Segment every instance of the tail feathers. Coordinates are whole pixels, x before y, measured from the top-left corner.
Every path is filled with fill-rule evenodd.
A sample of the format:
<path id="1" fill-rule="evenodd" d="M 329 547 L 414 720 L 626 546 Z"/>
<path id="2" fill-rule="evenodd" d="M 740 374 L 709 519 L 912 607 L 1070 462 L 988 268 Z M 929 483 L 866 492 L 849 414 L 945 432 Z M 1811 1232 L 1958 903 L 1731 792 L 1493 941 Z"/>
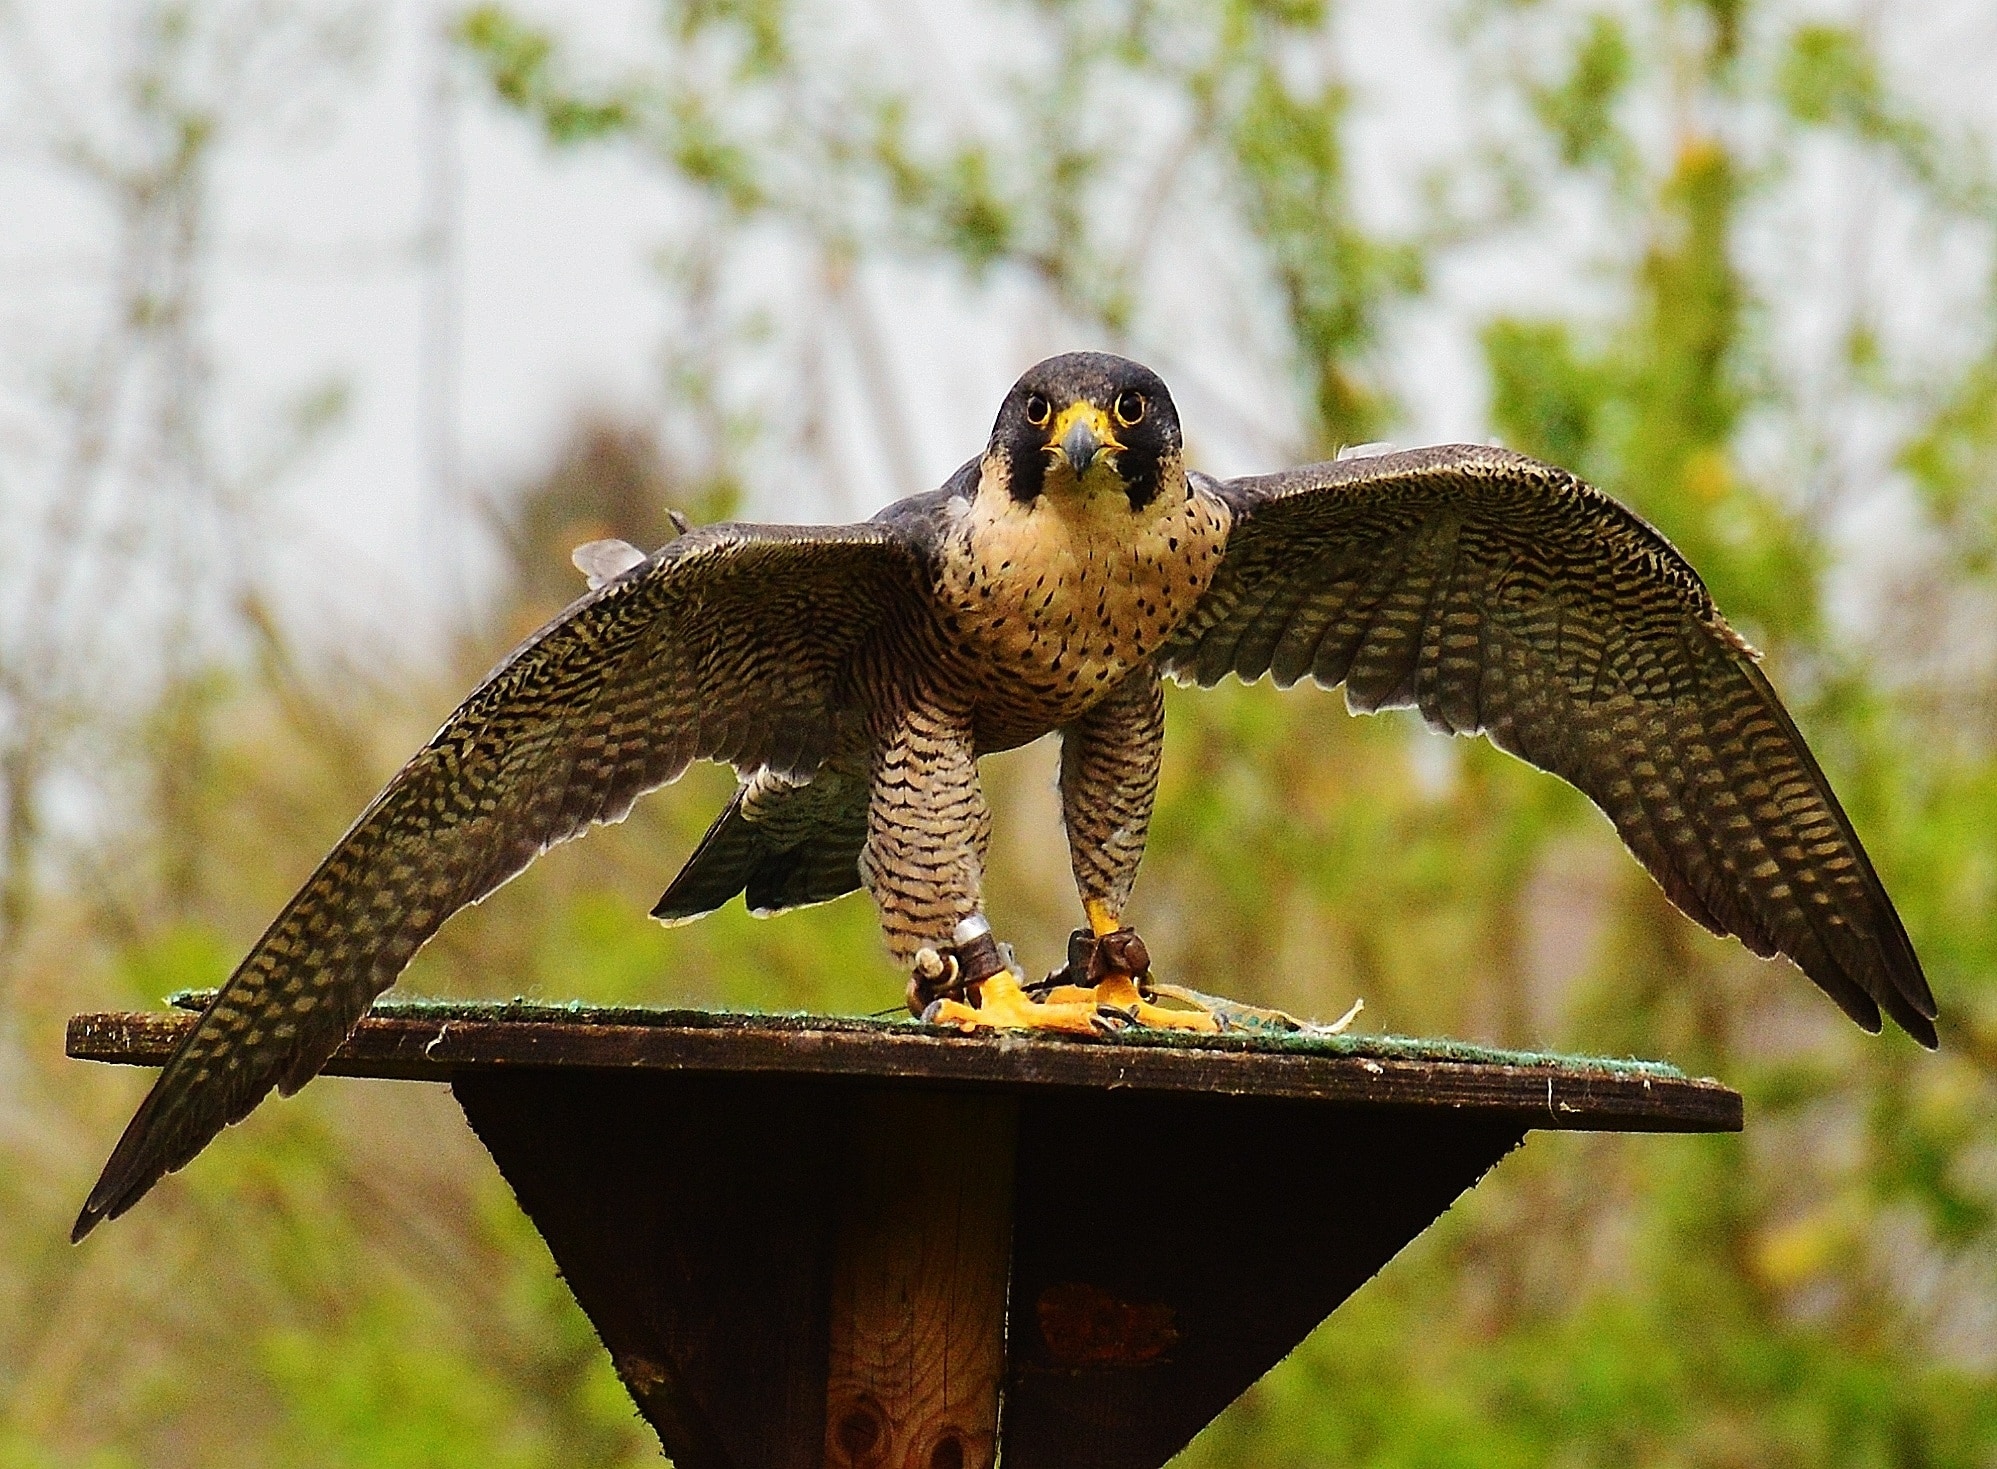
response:
<path id="1" fill-rule="evenodd" d="M 755 916 L 769 916 L 790 909 L 831 901 L 861 887 L 858 861 L 865 830 L 854 840 L 847 834 L 826 834 L 800 846 L 769 853 L 752 874 L 745 888 L 746 904 Z"/>
<path id="2" fill-rule="evenodd" d="M 757 835 L 741 810 L 746 787 L 742 786 L 710 826 L 690 858 L 651 911 L 651 916 L 669 924 L 684 923 L 717 910 L 745 888 L 755 865 L 759 846 Z"/>
<path id="3" fill-rule="evenodd" d="M 829 825 L 802 831 L 786 829 L 782 845 L 769 825 L 748 819 L 742 809 L 745 786 L 715 820 L 690 858 L 651 912 L 653 917 L 669 924 L 685 923 L 720 908 L 738 894 L 745 894 L 748 907 L 759 917 L 836 898 L 862 886 L 857 862 L 865 839 L 865 810 L 842 814 Z"/>

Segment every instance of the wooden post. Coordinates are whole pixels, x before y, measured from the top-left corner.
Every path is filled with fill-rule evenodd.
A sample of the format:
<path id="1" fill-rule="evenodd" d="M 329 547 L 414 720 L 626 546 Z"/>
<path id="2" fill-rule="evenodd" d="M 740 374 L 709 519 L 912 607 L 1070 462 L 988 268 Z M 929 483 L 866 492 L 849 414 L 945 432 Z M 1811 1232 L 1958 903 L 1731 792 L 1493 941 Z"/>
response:
<path id="1" fill-rule="evenodd" d="M 679 1469 L 990 1469 L 1001 1451 L 1008 1469 L 1158 1469 L 1532 1129 L 1738 1131 L 1740 1095 L 1651 1065 L 1479 1053 L 1457 1044 L 1125 1036 L 1120 1041 L 960 1034 L 849 1020 L 504 1005 L 382 1003 L 329 1064 L 329 1072 L 449 1082 L 599 1333 L 635 1401 Z M 159 1065 L 196 1021 L 185 1013 L 82 1015 L 71 1021 L 70 1055 Z"/>
<path id="2" fill-rule="evenodd" d="M 872 1093 L 859 1100 L 851 1115 L 846 1182 L 832 1277 L 824 1459 L 827 1469 L 990 1469 L 995 1464 L 1012 1218 L 1018 1100 L 996 1095 L 910 1090 Z"/>

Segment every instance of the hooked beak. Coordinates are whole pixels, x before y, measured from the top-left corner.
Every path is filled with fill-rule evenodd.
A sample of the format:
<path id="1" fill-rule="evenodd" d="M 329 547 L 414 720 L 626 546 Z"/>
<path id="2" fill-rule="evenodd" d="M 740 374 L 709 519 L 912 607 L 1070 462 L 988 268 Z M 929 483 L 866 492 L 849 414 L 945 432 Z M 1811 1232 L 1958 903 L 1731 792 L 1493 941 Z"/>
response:
<path id="1" fill-rule="evenodd" d="M 1084 476 L 1094 463 L 1103 446 L 1092 425 L 1084 418 L 1078 417 L 1070 426 L 1059 442 L 1059 449 L 1078 479 Z"/>

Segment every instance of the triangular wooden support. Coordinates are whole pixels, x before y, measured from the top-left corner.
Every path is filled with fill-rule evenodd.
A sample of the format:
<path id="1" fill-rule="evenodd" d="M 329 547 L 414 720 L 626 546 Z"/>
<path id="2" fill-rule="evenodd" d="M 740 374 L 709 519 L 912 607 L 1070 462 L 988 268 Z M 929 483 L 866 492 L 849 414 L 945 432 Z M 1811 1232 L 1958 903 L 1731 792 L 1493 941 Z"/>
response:
<path id="1" fill-rule="evenodd" d="M 377 1010 L 330 1070 L 448 1080 L 679 1469 L 951 1469 L 1160 1466 L 1536 1127 L 1708 1131 L 1740 1127 L 1738 1095 L 1661 1069 L 1388 1042 L 1112 1041 L 949 1035 L 907 1025 L 558 1008 L 405 1005 Z M 71 1054 L 157 1065 L 191 1016 L 81 1016 L 71 1024 Z"/>

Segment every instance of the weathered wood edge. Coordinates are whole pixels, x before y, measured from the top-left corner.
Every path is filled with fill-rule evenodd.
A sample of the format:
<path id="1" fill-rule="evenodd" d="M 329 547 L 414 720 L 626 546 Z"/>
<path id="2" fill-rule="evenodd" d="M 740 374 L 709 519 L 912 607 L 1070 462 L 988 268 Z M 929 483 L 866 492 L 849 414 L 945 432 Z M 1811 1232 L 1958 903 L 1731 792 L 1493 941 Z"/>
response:
<path id="1" fill-rule="evenodd" d="M 1742 1097 L 1717 1081 L 1666 1077 L 1569 1065 L 1510 1066 L 1471 1062 L 1075 1043 L 1008 1033 L 964 1037 L 919 1030 L 858 1032 L 797 1025 L 707 1027 L 396 1017 L 368 1017 L 326 1067 L 327 1074 L 438 1081 L 468 1069 L 572 1067 L 903 1079 L 1015 1089 L 1063 1087 L 1219 1094 L 1402 1108 L 1472 1110 L 1513 1115 L 1533 1129 L 1686 1132 L 1740 1131 L 1744 1122 Z M 65 1050 L 73 1058 L 132 1065 L 161 1065 L 198 1018 L 181 1012 L 100 1012 L 73 1016 Z"/>

